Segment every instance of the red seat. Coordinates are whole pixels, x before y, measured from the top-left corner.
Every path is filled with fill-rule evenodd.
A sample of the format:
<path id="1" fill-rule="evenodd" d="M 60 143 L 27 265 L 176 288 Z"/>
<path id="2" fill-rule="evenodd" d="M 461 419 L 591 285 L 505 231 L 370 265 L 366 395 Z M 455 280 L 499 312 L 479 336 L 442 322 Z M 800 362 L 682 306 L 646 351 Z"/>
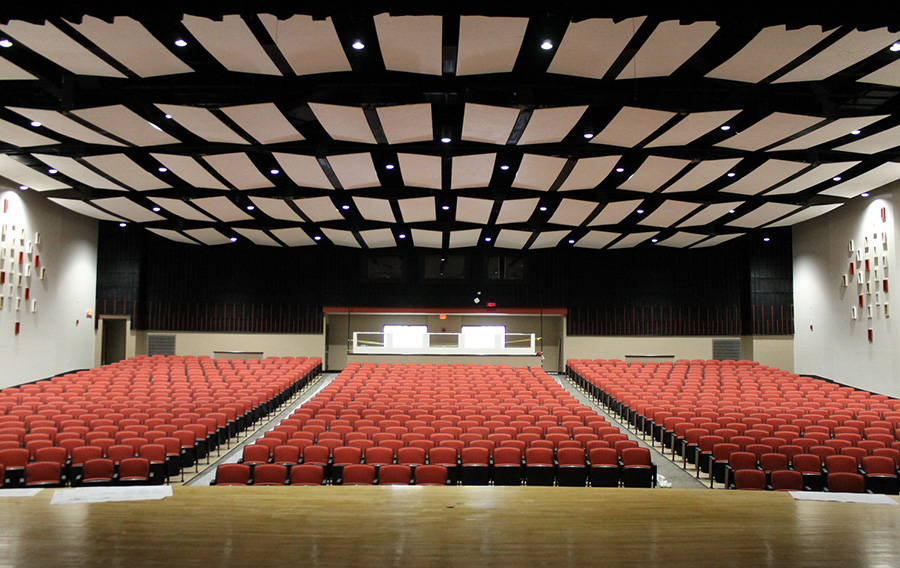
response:
<path id="1" fill-rule="evenodd" d="M 803 476 L 802 472 L 791 470 L 777 470 L 772 472 L 770 478 L 772 489 L 779 491 L 801 491 L 804 489 Z"/>
<path id="2" fill-rule="evenodd" d="M 79 483 L 87 486 L 110 485 L 113 483 L 115 472 L 115 463 L 109 459 L 102 458 L 100 459 L 91 459 L 84 462 L 82 478 Z"/>
<path id="3" fill-rule="evenodd" d="M 828 490 L 831 492 L 854 493 L 866 493 L 866 485 L 864 476 L 860 474 L 847 472 L 836 472 L 828 474 L 827 478 Z"/>
<path id="4" fill-rule="evenodd" d="M 25 465 L 25 483 L 26 487 L 61 487 L 65 485 L 62 478 L 62 464 L 52 461 L 38 461 Z"/>
<path id="5" fill-rule="evenodd" d="M 322 485 L 324 478 L 324 469 L 321 465 L 301 464 L 300 465 L 292 466 L 290 470 L 290 485 Z"/>
<path id="6" fill-rule="evenodd" d="M 407 465 L 393 464 L 389 464 L 378 467 L 378 485 L 409 485 L 411 481 L 412 473 L 411 467 Z"/>
<path id="7" fill-rule="evenodd" d="M 145 485 L 150 483 L 150 461 L 144 458 L 130 457 L 121 460 L 118 466 L 119 475 L 118 478 L 118 483 L 122 485 Z"/>
<path id="8" fill-rule="evenodd" d="M 766 483 L 766 475 L 763 471 L 755 469 L 742 469 L 734 472 L 734 476 L 735 488 L 739 490 L 765 490 L 767 486 Z"/>
<path id="9" fill-rule="evenodd" d="M 287 476 L 287 467 L 283 465 L 274 464 L 261 464 L 253 468 L 252 481 L 252 485 L 257 486 L 282 486 L 286 484 Z"/>
<path id="10" fill-rule="evenodd" d="M 216 475 L 211 485 L 228 486 L 246 485 L 250 482 L 251 470 L 249 465 L 239 464 L 223 464 L 216 467 Z"/>
<path id="11" fill-rule="evenodd" d="M 376 471 L 374 466 L 366 464 L 352 464 L 344 467 L 343 474 L 343 485 L 374 485 Z"/>
<path id="12" fill-rule="evenodd" d="M 420 465 L 415 468 L 415 485 L 433 486 L 438 485 L 442 486 L 447 484 L 448 473 L 446 467 L 437 464 L 433 465 Z"/>
<path id="13" fill-rule="evenodd" d="M 651 461 L 650 450 L 646 448 L 634 447 L 623 449 L 621 454 L 622 472 L 622 479 L 624 487 L 644 487 L 649 488 L 655 485 L 655 468 Z"/>

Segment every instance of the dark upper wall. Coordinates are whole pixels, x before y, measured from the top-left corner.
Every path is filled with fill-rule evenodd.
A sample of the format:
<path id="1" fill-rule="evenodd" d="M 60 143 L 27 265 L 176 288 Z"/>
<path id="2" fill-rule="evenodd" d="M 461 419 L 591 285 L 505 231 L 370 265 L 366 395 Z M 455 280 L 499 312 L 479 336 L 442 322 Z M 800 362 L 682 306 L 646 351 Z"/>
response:
<path id="1" fill-rule="evenodd" d="M 474 298 L 481 291 L 482 308 L 490 301 L 501 307 L 561 307 L 569 309 L 568 332 L 575 335 L 793 334 L 790 231 L 771 232 L 772 241 L 764 244 L 758 236 L 746 237 L 709 249 L 685 250 L 646 245 L 624 250 L 600 251 L 566 247 L 525 253 L 487 248 L 443 252 L 409 248 L 366 251 L 321 245 L 291 249 L 261 247 L 242 243 L 213 247 L 176 244 L 139 229 L 101 223 L 97 297 L 99 313 L 133 315 L 136 328 L 205 331 L 321 332 L 321 307 L 328 305 L 399 307 L 475 307 Z"/>

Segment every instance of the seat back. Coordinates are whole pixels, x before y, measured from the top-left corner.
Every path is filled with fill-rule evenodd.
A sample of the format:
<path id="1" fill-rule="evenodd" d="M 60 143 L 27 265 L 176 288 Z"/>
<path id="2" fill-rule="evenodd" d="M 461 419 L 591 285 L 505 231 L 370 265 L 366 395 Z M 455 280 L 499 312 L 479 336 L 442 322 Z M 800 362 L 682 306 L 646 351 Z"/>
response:
<path id="1" fill-rule="evenodd" d="M 830 492 L 855 493 L 865 493 L 865 479 L 861 474 L 846 472 L 837 472 L 833 473 L 829 473 L 827 477 L 827 484 Z"/>
<path id="2" fill-rule="evenodd" d="M 595 448 L 590 451 L 589 457 L 592 466 L 618 466 L 618 455 L 614 449 L 610 448 Z"/>
<path id="3" fill-rule="evenodd" d="M 773 489 L 777 491 L 803 491 L 803 477 L 801 471 L 789 470 L 784 470 L 776 470 L 771 472 L 770 480 Z"/>
<path id="4" fill-rule="evenodd" d="M 150 470 L 150 462 L 148 459 L 132 457 L 123 459 L 119 464 L 119 477 L 120 481 L 137 481 L 141 480 L 145 481 L 149 480 Z"/>
<path id="5" fill-rule="evenodd" d="M 490 455 L 488 448 L 473 447 L 463 448 L 461 455 L 461 462 L 463 466 L 472 465 L 481 465 L 488 466 Z"/>
<path id="6" fill-rule="evenodd" d="M 112 481 L 115 470 L 115 463 L 109 459 L 99 458 L 101 459 L 91 459 L 84 462 L 83 467 L 83 481 L 87 482 L 90 481 L 105 480 Z"/>
<path id="7" fill-rule="evenodd" d="M 526 465 L 531 466 L 553 466 L 553 450 L 548 448 L 537 448 L 533 447 L 526 450 Z"/>
<path id="8" fill-rule="evenodd" d="M 343 472 L 343 485 L 373 485 L 375 477 L 375 466 L 367 464 L 352 464 L 344 467 Z"/>
<path id="9" fill-rule="evenodd" d="M 409 485 L 411 480 L 411 469 L 409 465 L 393 464 L 381 466 L 378 471 L 379 485 Z"/>
<path id="10" fill-rule="evenodd" d="M 62 466 L 59 462 L 53 461 L 39 461 L 30 463 L 25 466 L 25 486 L 56 485 L 61 485 L 62 470 Z"/>
<path id="11" fill-rule="evenodd" d="M 290 485 L 322 485 L 324 477 L 324 469 L 321 465 L 301 464 L 292 467 L 290 471 Z"/>
<path id="12" fill-rule="evenodd" d="M 443 447 L 437 447 L 429 450 L 429 464 L 445 466 L 456 466 L 457 462 L 457 453 L 455 449 Z"/>
<path id="13" fill-rule="evenodd" d="M 327 465 L 329 458 L 329 450 L 326 446 L 311 445 L 313 446 L 308 446 L 303 449 L 303 464 Z"/>
<path id="14" fill-rule="evenodd" d="M 855 457 L 843 455 L 835 455 L 825 457 L 825 469 L 829 474 L 837 472 L 857 473 L 858 465 L 857 459 Z"/>
<path id="15" fill-rule="evenodd" d="M 301 455 L 301 451 L 299 447 L 287 444 L 276 446 L 273 452 L 273 463 L 283 465 L 288 464 L 293 465 L 299 463 Z"/>
<path id="16" fill-rule="evenodd" d="M 394 450 L 390 448 L 379 446 L 375 446 L 365 450 L 365 463 L 371 465 L 385 465 L 393 463 Z"/>
<path id="17" fill-rule="evenodd" d="M 624 449 L 621 454 L 621 460 L 624 467 L 632 467 L 636 466 L 647 467 L 651 466 L 651 458 L 649 449 L 636 447 Z"/>
<path id="18" fill-rule="evenodd" d="M 569 466 L 578 466 L 585 467 L 585 451 L 580 448 L 563 448 L 558 450 L 557 455 L 557 462 L 560 467 Z"/>
<path id="19" fill-rule="evenodd" d="M 283 465 L 274 464 L 264 464 L 256 466 L 253 470 L 253 485 L 259 485 L 263 486 L 268 485 L 277 486 L 285 484 L 287 477 L 287 467 Z"/>
<path id="20" fill-rule="evenodd" d="M 735 488 L 739 490 L 766 490 L 766 475 L 763 471 L 755 469 L 742 469 L 735 471 L 734 475 L 735 483 Z"/>
<path id="21" fill-rule="evenodd" d="M 247 485 L 250 479 L 250 466 L 242 464 L 222 464 L 217 467 L 215 481 L 217 485 Z"/>
<path id="22" fill-rule="evenodd" d="M 415 471 L 415 481 L 416 485 L 446 485 L 447 479 L 447 468 L 441 465 L 419 465 Z"/>
<path id="23" fill-rule="evenodd" d="M 425 462 L 426 454 L 424 448 L 414 447 L 404 447 L 397 450 L 397 464 L 416 465 L 423 465 Z"/>

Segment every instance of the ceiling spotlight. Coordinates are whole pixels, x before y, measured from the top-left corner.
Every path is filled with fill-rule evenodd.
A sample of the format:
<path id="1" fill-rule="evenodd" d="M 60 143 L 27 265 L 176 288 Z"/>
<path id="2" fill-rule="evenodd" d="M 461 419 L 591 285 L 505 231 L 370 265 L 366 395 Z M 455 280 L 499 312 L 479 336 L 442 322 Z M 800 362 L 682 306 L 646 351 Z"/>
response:
<path id="1" fill-rule="evenodd" d="M 730 125 L 726 125 L 728 124 L 720 126 L 720 129 L 723 131 L 727 131 L 731 129 Z"/>
<path id="2" fill-rule="evenodd" d="M 12 41 L 7 38 L 2 38 L 4 39 L 0 39 L 0 47 L 7 48 L 12 47 L 13 44 Z"/>
<path id="3" fill-rule="evenodd" d="M 58 173 L 58 170 L 52 168 L 48 170 L 48 173 L 52 175 Z"/>
<path id="4" fill-rule="evenodd" d="M 637 209 L 636 212 L 638 214 L 643 214 L 644 212 L 644 210 L 642 209 Z"/>
<path id="5" fill-rule="evenodd" d="M 575 242 L 575 240 L 573 239 L 569 239 L 568 242 L 570 244 L 574 244 Z"/>
<path id="6" fill-rule="evenodd" d="M 506 171 L 509 169 L 509 165 L 504 164 L 500 166 L 500 168 L 502 171 Z"/>
<path id="7" fill-rule="evenodd" d="M 398 235 L 398 238 L 401 239 L 401 240 L 406 238 L 406 234 L 402 233 Z"/>
<path id="8" fill-rule="evenodd" d="M 389 170 L 393 170 L 395 166 L 393 166 L 395 165 L 390 163 L 385 165 L 385 169 Z"/>
<path id="9" fill-rule="evenodd" d="M 622 167 L 618 167 L 614 170 L 618 173 L 622 173 L 624 172 L 624 168 Z"/>
<path id="10" fill-rule="evenodd" d="M 238 240 L 237 237 L 232 236 L 231 238 L 230 236 L 230 241 L 232 242 L 236 242 Z"/>
<path id="11" fill-rule="evenodd" d="M 653 243 L 657 243 L 658 241 L 658 239 L 656 238 L 652 238 L 651 241 Z"/>
<path id="12" fill-rule="evenodd" d="M 156 206 L 152 208 L 153 213 L 154 212 L 160 212 L 161 210 L 162 209 L 158 206 Z"/>
<path id="13" fill-rule="evenodd" d="M 491 242 L 492 240 L 493 239 L 489 236 L 486 236 L 484 240 L 486 241 L 484 242 Z"/>
<path id="14" fill-rule="evenodd" d="M 589 140 L 593 138 L 594 136 L 594 134 L 590 132 L 584 132 L 583 135 L 584 138 Z"/>
<path id="15" fill-rule="evenodd" d="M 187 41 L 181 38 L 179 38 L 175 40 L 174 44 L 179 47 L 185 47 L 189 44 L 188 43 Z"/>
<path id="16" fill-rule="evenodd" d="M 247 205 L 246 208 L 247 211 L 251 211 L 255 210 L 255 206 L 253 205 Z"/>
<path id="17" fill-rule="evenodd" d="M 453 140 L 448 136 L 444 136 L 439 140 L 443 143 L 447 144 L 451 142 Z"/>
<path id="18" fill-rule="evenodd" d="M 169 170 L 165 167 L 159 167 L 158 170 L 161 173 L 165 173 Z"/>
<path id="19" fill-rule="evenodd" d="M 541 212 L 545 212 L 547 211 L 547 207 L 546 206 L 543 206 L 539 207 L 539 209 Z"/>
<path id="20" fill-rule="evenodd" d="M 445 211 L 446 211 L 450 209 L 450 206 L 448 205 L 444 205 L 440 208 Z"/>
<path id="21" fill-rule="evenodd" d="M 350 206 L 346 204 L 341 206 L 342 210 L 349 210 L 350 208 Z"/>
<path id="22" fill-rule="evenodd" d="M 850 134 L 856 136 L 854 135 L 858 135 L 862 132 L 859 130 L 852 130 L 850 133 Z"/>
<path id="23" fill-rule="evenodd" d="M 119 227 L 123 228 L 127 226 L 128 225 L 124 222 L 120 222 L 122 223 L 119 223 Z"/>
<path id="24" fill-rule="evenodd" d="M 172 116 L 168 114 L 166 114 L 165 117 L 165 119 L 170 119 L 168 120 L 172 119 Z"/>
<path id="25" fill-rule="evenodd" d="M 553 48 L 553 43 L 549 40 L 545 40 L 540 45 L 541 49 L 545 50 L 549 50 Z"/>
<path id="26" fill-rule="evenodd" d="M 28 186 L 26 185 L 20 185 L 19 188 L 20 190 L 24 191 L 28 189 Z"/>
<path id="27" fill-rule="evenodd" d="M 30 125 L 36 128 L 41 126 L 42 124 L 41 122 L 34 120 L 36 121 L 31 121 Z"/>
<path id="28" fill-rule="evenodd" d="M 733 209 L 731 209 L 727 212 L 730 214 L 734 214 L 735 212 L 735 210 Z"/>
<path id="29" fill-rule="evenodd" d="M 868 192 L 864 192 L 860 194 L 863 197 L 868 197 L 869 195 L 869 193 Z"/>
<path id="30" fill-rule="evenodd" d="M 833 181 L 837 182 L 841 181 L 842 178 L 840 176 L 836 176 L 832 178 L 833 180 Z"/>
<path id="31" fill-rule="evenodd" d="M 280 170 L 276 169 L 271 169 L 270 172 L 271 175 L 278 175 L 280 172 Z"/>
<path id="32" fill-rule="evenodd" d="M 320 241 L 322 237 L 318 235 L 317 235 L 312 238 L 316 241 Z"/>
<path id="33" fill-rule="evenodd" d="M 365 48 L 365 44 L 361 41 L 359 40 L 355 40 L 351 45 L 352 48 L 356 50 L 361 50 Z"/>
<path id="34" fill-rule="evenodd" d="M 765 242 L 770 242 L 770 237 L 764 237 L 763 240 Z"/>
<path id="35" fill-rule="evenodd" d="M 725 175 L 727 175 L 727 177 L 732 178 L 730 177 L 735 177 L 736 174 L 733 172 L 729 172 Z"/>
<path id="36" fill-rule="evenodd" d="M 889 47 L 890 51 L 895 52 L 900 52 L 900 42 L 895 42 Z M 0 41 L 0 45 L 4 46 L 2 47 L 8 47 L 5 45 L 3 45 L 2 41 Z"/>

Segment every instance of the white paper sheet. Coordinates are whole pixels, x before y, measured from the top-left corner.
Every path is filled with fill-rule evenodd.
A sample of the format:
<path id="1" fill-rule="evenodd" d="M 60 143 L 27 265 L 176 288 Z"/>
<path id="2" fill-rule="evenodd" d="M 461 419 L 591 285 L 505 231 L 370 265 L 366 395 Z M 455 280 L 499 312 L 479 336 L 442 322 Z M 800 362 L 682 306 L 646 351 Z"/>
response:
<path id="1" fill-rule="evenodd" d="M 14 488 L 10 489 L 0 489 L 0 498 L 23 497 L 32 497 L 38 494 L 42 489 L 40 488 Z"/>
<path id="2" fill-rule="evenodd" d="M 85 487 L 55 491 L 50 504 L 55 505 L 79 503 L 93 503 L 150 500 L 159 500 L 173 495 L 171 486 L 135 486 L 133 487 Z"/>
<path id="3" fill-rule="evenodd" d="M 793 498 L 797 500 L 816 501 L 827 501 L 849 503 L 878 504 L 893 505 L 895 506 L 899 504 L 896 500 L 887 495 L 877 494 L 836 493 L 826 492 L 814 492 L 792 491 L 790 493 Z"/>

